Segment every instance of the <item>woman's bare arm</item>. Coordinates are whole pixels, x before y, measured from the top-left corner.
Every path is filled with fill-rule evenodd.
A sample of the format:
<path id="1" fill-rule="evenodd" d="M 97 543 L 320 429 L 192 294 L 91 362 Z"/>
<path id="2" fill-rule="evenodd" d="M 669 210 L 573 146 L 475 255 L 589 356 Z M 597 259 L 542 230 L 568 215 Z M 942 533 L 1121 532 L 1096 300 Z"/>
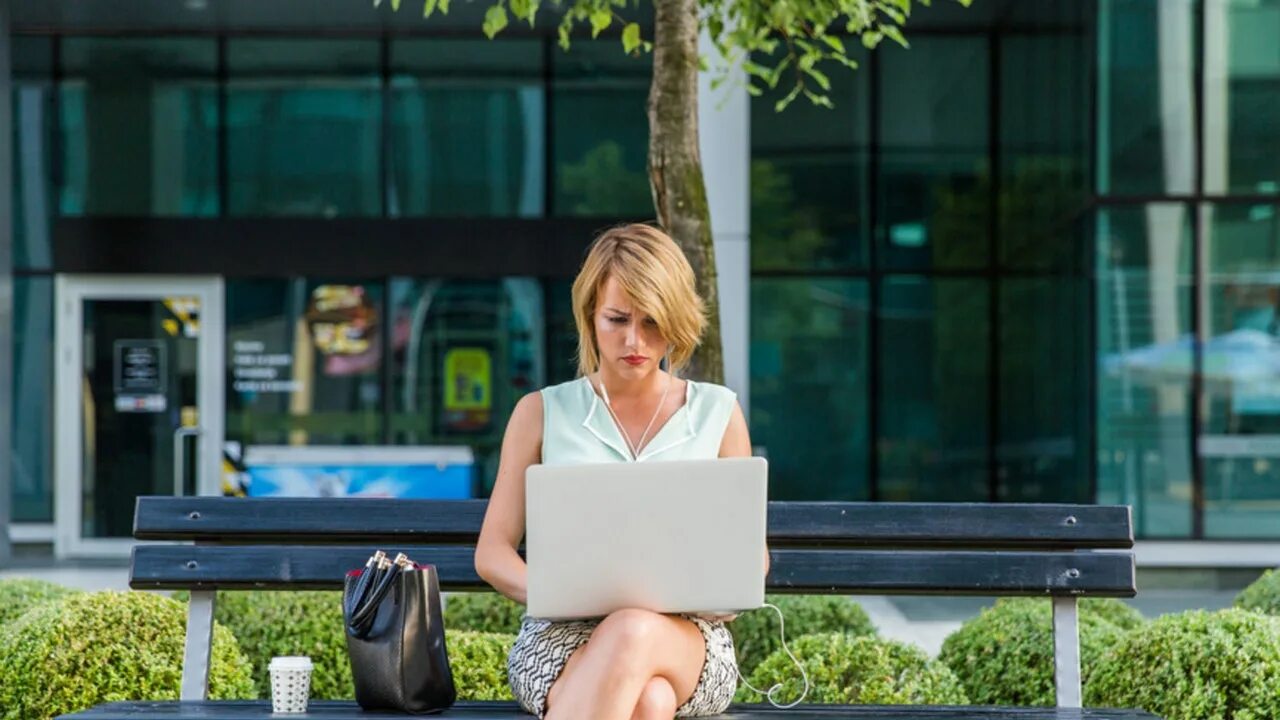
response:
<path id="1" fill-rule="evenodd" d="M 534 392 L 523 397 L 516 405 L 506 427 L 495 485 L 490 498 L 475 552 L 475 568 L 479 576 L 502 594 L 521 604 L 526 603 L 527 582 L 526 564 L 516 551 L 525 533 L 525 472 L 530 465 L 540 462 L 543 421 L 543 405 L 540 393 Z"/>

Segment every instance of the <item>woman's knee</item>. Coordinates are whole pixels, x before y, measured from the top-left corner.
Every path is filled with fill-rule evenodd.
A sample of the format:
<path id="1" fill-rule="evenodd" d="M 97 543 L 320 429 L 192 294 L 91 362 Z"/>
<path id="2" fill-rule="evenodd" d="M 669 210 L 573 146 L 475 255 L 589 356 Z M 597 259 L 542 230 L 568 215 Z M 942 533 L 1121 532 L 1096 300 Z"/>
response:
<path id="1" fill-rule="evenodd" d="M 640 609 L 623 609 L 615 612 L 606 617 L 597 628 L 594 634 L 602 643 L 606 643 L 618 650 L 631 654 L 642 651 L 648 644 L 653 642 L 663 622 L 663 617 L 657 613 Z"/>
<path id="2" fill-rule="evenodd" d="M 673 717 L 678 707 L 675 689 L 668 680 L 662 677 L 653 677 L 646 684 L 639 698 L 632 720 L 668 720 Z"/>

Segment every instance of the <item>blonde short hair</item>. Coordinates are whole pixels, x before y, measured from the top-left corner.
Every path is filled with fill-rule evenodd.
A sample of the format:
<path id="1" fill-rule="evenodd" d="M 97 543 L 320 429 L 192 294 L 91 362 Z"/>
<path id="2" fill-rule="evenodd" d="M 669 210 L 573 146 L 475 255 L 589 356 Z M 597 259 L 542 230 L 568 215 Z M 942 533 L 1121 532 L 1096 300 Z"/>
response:
<path id="1" fill-rule="evenodd" d="M 586 376 L 600 367 L 600 355 L 595 336 L 593 317 L 601 288 L 609 277 L 615 277 L 638 310 L 652 317 L 670 346 L 670 370 L 685 368 L 700 342 L 707 323 L 704 302 L 697 292 L 694 272 L 679 246 L 663 231 L 644 224 L 631 224 L 606 230 L 593 243 L 571 289 L 574 317 L 579 336 L 579 373 Z"/>

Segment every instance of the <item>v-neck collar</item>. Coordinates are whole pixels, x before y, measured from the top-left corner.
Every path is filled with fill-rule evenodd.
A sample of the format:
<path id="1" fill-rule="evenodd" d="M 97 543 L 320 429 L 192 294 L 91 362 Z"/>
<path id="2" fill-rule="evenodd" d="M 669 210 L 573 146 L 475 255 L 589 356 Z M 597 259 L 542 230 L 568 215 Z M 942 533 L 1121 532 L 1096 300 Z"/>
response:
<path id="1" fill-rule="evenodd" d="M 664 423 L 657 432 L 641 450 L 638 457 L 633 459 L 621 430 L 613 419 L 588 377 L 582 376 L 584 391 L 591 395 L 592 401 L 582 425 L 601 442 L 616 452 L 623 461 L 642 462 L 656 455 L 693 439 L 695 435 L 692 419 L 689 410 L 695 383 L 686 379 L 685 402 Z"/>

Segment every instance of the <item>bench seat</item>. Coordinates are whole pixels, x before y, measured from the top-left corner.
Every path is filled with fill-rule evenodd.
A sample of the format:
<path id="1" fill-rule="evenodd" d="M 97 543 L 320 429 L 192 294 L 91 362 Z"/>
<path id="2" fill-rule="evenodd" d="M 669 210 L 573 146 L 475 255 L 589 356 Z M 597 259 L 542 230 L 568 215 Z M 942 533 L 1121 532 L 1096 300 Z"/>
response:
<path id="1" fill-rule="evenodd" d="M 726 720 L 831 720 L 836 717 L 851 720 L 1156 720 L 1154 716 L 1138 710 L 1125 710 L 972 706 L 958 707 L 806 705 L 786 710 L 776 709 L 767 705 L 734 705 L 724 714 L 716 717 Z M 105 704 L 73 716 L 77 720 L 245 720 L 289 717 L 301 720 L 347 720 L 414 716 L 391 713 L 373 713 L 360 710 L 353 701 L 311 701 L 307 714 L 272 715 L 270 701 L 136 702 L 122 702 Z M 421 717 L 467 720 L 527 720 L 532 717 L 510 702 L 461 702 L 445 713 Z"/>

